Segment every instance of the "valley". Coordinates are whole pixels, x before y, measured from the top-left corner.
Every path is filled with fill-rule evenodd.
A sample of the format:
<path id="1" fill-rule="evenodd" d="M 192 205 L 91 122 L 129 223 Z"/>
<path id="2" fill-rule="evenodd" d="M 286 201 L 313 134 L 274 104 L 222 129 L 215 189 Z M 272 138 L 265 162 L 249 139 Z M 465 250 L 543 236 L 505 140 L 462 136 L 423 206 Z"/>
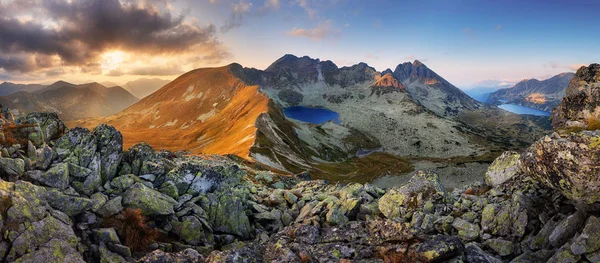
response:
<path id="1" fill-rule="evenodd" d="M 330 61 L 285 55 L 263 71 L 234 64 L 223 67 L 198 69 L 185 74 L 121 112 L 107 117 L 74 120 L 67 123 L 69 127 L 81 126 L 91 128 L 103 122 L 116 127 L 123 133 L 125 148 L 144 141 L 155 147 L 170 150 L 185 150 L 192 154 L 234 154 L 272 170 L 292 174 L 310 171 L 312 177 L 345 182 L 367 182 L 383 176 L 394 176 L 409 173 L 423 163 L 418 158 L 431 158 L 433 162 L 425 166 L 440 172 L 443 178 L 475 180 L 472 175 L 473 166 L 485 168 L 494 159 L 481 156 L 498 156 L 503 150 L 519 149 L 528 145 L 536 138 L 548 132 L 547 128 L 529 117 L 516 115 L 475 101 L 420 62 L 399 64 L 394 71 L 379 72 L 365 63 L 339 68 Z M 465 159 L 461 162 L 443 161 L 457 158 Z M 375 151 L 367 156 L 359 153 Z"/>

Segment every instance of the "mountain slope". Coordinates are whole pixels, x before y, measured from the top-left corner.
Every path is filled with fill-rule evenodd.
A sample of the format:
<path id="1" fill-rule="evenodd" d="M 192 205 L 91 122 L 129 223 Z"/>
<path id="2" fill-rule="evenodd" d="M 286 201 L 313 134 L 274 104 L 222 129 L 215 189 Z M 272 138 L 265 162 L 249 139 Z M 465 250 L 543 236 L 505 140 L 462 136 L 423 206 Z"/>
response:
<path id="1" fill-rule="evenodd" d="M 540 110 L 549 112 L 559 104 L 565 95 L 565 91 L 570 81 L 573 77 L 575 73 L 562 73 L 545 80 L 530 79 L 521 81 L 511 88 L 501 89 L 490 94 L 488 98 L 488 102 L 494 104 L 502 104 L 503 102 L 525 106 Z"/>
<path id="2" fill-rule="evenodd" d="M 37 84 L 19 84 L 7 82 L 4 82 L 0 84 L 0 96 L 4 96 L 23 91 L 24 92 L 33 92 L 39 90 L 40 90 L 46 87 L 45 85 Z"/>
<path id="3" fill-rule="evenodd" d="M 24 92 L 20 92 L 5 96 L 0 97 L 0 103 L 16 111 L 15 113 L 42 112 L 56 112 L 63 120 L 71 120 L 96 117 L 108 116 L 119 112 L 139 100 L 122 88 L 118 87 L 107 88 L 97 83 L 92 83 L 77 85 L 69 83 L 63 81 L 59 81 L 40 90 L 30 93 Z"/>
<path id="4" fill-rule="evenodd" d="M 318 173 L 327 173 L 337 169 L 338 165 L 351 164 L 357 159 L 375 151 L 398 156 L 445 158 L 459 156 L 479 156 L 524 145 L 545 131 L 532 122 L 519 116 L 476 102 L 419 62 L 404 64 L 396 74 L 390 70 L 381 73 L 364 63 L 339 68 L 331 61 L 285 55 L 263 71 L 234 64 L 223 67 L 198 69 L 186 73 L 124 111 L 109 117 L 70 122 L 69 127 L 82 126 L 90 128 L 100 123 L 109 123 L 123 132 L 126 147 L 145 141 L 155 147 L 175 150 L 186 149 L 193 153 L 235 154 L 283 171 L 298 172 L 305 170 Z M 330 122 L 317 125 L 287 118 L 282 110 L 288 106 L 322 107 L 338 113 L 341 124 Z M 397 164 L 400 159 L 381 157 Z M 436 96 L 427 98 L 425 91 Z"/>
<path id="5" fill-rule="evenodd" d="M 171 81 L 155 78 L 150 79 L 148 78 L 142 78 L 136 80 L 130 81 L 123 85 L 122 87 L 128 91 L 135 96 L 141 99 L 151 94 L 165 85 Z"/>

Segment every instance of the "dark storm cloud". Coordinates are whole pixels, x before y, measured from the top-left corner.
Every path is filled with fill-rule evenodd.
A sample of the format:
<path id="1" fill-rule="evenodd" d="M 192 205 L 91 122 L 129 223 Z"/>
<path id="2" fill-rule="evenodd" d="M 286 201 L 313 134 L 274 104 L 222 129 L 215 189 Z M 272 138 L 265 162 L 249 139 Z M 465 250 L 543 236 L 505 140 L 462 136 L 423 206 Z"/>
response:
<path id="1" fill-rule="evenodd" d="M 36 58 L 40 56 L 58 56 L 63 65 L 84 65 L 95 62 L 100 54 L 107 50 L 114 49 L 150 54 L 172 54 L 186 52 L 198 47 L 208 50 L 207 54 L 222 54 L 219 60 L 230 55 L 216 37 L 216 29 L 214 25 L 202 26 L 185 22 L 183 16 L 173 16 L 168 10 L 161 10 L 151 2 L 141 6 L 131 1 L 123 4 L 117 0 L 75 0 L 70 3 L 62 0 L 45 0 L 38 3 L 36 12 L 56 23 L 57 27 L 43 23 L 48 20 L 35 18 L 25 23 L 13 14 L 18 12 L 0 12 L 0 67 L 8 71 L 19 71 L 23 72 L 55 66 L 53 61 L 47 62 Z M 5 9 L 18 10 L 25 12 L 27 4 L 20 5 L 8 4 Z M 1 54 L 19 54 L 19 56 L 9 57 Z M 153 2 L 163 3 L 165 0 Z M 0 3 L 0 9 L 5 8 Z M 27 1 L 23 3 L 35 2 Z"/>

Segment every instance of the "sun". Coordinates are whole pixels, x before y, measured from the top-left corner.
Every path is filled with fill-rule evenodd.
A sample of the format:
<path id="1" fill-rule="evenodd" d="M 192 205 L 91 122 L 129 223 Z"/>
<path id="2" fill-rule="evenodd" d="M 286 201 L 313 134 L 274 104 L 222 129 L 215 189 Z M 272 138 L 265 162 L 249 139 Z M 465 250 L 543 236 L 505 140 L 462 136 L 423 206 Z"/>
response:
<path id="1" fill-rule="evenodd" d="M 103 69 L 112 70 L 113 70 L 117 69 L 120 64 L 126 59 L 126 53 L 116 50 L 118 51 L 113 51 L 107 52 L 102 55 L 102 61 L 101 65 Z"/>

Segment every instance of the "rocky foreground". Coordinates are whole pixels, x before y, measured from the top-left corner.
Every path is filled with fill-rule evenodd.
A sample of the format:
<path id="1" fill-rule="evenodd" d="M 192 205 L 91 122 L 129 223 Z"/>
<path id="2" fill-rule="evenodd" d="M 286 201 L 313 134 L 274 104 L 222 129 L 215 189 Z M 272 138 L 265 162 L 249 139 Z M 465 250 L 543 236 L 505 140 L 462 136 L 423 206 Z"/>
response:
<path id="1" fill-rule="evenodd" d="M 0 190 L 0 256 L 3 262 L 353 262 L 600 262 L 600 196 L 599 185 L 600 131 L 561 131 L 541 139 L 522 153 L 506 152 L 493 163 L 486 175 L 486 181 L 452 190 L 445 189 L 435 173 L 417 171 L 406 185 L 386 190 L 367 184 L 334 184 L 319 180 L 311 180 L 307 174 L 288 176 L 260 170 L 225 156 L 191 156 L 181 153 L 157 151 L 142 143 L 123 151 L 121 133 L 111 126 L 101 125 L 91 131 L 81 128 L 67 130 L 55 114 L 33 113 L 14 121 L 6 110 L 1 111 Z"/>

